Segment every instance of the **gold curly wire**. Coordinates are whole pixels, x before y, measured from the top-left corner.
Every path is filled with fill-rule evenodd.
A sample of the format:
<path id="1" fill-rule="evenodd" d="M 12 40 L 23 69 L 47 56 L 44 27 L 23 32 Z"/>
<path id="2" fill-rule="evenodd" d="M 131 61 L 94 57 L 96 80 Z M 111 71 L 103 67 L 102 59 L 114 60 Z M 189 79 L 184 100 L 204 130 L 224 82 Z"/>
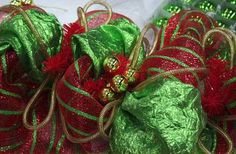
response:
<path id="1" fill-rule="evenodd" d="M 77 10 L 77 15 L 80 20 L 77 20 L 81 22 L 82 26 L 84 26 L 85 30 L 86 33 L 88 30 L 88 25 L 85 13 L 83 8 L 82 7 L 78 7 Z"/>
<path id="2" fill-rule="evenodd" d="M 158 31 L 155 25 L 151 24 L 149 24 L 145 26 L 140 35 L 135 46 L 132 51 L 130 55 L 129 59 L 131 62 L 130 67 L 134 69 L 137 67 L 138 58 L 140 54 L 141 47 L 143 46 L 143 42 L 147 42 L 145 37 L 144 37 L 146 33 L 150 30 L 152 30 L 154 34 L 154 40 L 152 48 L 151 47 L 151 50 L 149 46 L 150 51 L 147 51 L 147 55 L 153 54 L 152 53 L 155 51 L 158 40 Z M 150 45 L 151 44 L 147 45 L 150 46 Z"/>
<path id="3" fill-rule="evenodd" d="M 103 6 L 107 9 L 108 13 L 108 17 L 105 23 L 103 24 L 107 24 L 111 21 L 112 15 L 112 11 L 113 13 L 112 8 L 106 1 L 102 0 L 91 0 L 91 1 L 87 3 L 84 7 L 84 11 L 87 12 L 90 6 L 95 5 L 93 4 L 98 4 Z"/>
<path id="4" fill-rule="evenodd" d="M 205 34 L 202 42 L 204 49 L 206 46 L 206 44 L 209 38 L 214 34 L 218 33 L 225 37 L 225 38 L 229 44 L 230 48 L 231 59 L 230 60 L 230 69 L 232 69 L 234 65 L 234 57 L 236 46 L 236 35 L 231 31 L 227 29 L 223 28 L 221 28 L 217 27 L 217 28 L 210 30 Z"/>
<path id="5" fill-rule="evenodd" d="M 145 51 L 151 51 L 151 46 L 148 39 L 145 37 L 144 36 L 143 41 L 145 47 Z M 146 57 L 150 55 L 152 54 L 150 52 L 146 52 Z"/>
<path id="6" fill-rule="evenodd" d="M 86 12 L 88 11 L 89 7 L 90 7 L 95 4 L 99 4 L 103 6 L 107 9 L 108 15 L 108 17 L 105 23 L 103 24 L 107 24 L 111 21 L 112 15 L 112 9 L 110 5 L 106 2 L 102 0 L 93 0 L 89 2 L 83 7 L 85 8 L 79 7 L 77 9 L 78 23 L 80 20 L 81 24 L 85 27 L 85 32 L 87 32 L 89 30 L 88 23 L 86 16 Z"/>
<path id="7" fill-rule="evenodd" d="M 107 130 L 104 127 L 104 117 L 106 116 L 107 112 L 109 112 L 112 108 L 112 113 L 109 117 L 109 121 L 107 122 L 108 128 L 110 127 L 113 121 L 115 111 L 116 111 L 118 106 L 122 103 L 122 98 L 121 98 L 117 100 L 109 103 L 104 107 L 99 116 L 98 123 L 98 128 L 100 136 L 104 138 L 105 139 L 109 139 L 109 135 L 107 135 L 105 131 Z M 113 112 L 114 110 L 114 113 Z"/>
<path id="8" fill-rule="evenodd" d="M 233 152 L 233 143 L 230 137 L 218 126 L 213 122 L 210 120 L 208 120 L 208 125 L 215 129 L 218 133 L 222 135 L 222 137 L 224 137 L 228 144 L 228 149 L 226 153 L 227 154 L 232 154 Z M 198 144 L 199 146 L 203 151 L 204 152 L 207 154 L 211 154 L 211 153 L 205 146 L 202 142 L 200 138 L 199 137 Z"/>
<path id="9" fill-rule="evenodd" d="M 37 90 L 36 92 L 30 100 L 27 105 L 23 114 L 23 121 L 24 127 L 30 130 L 37 130 L 43 127 L 50 121 L 55 109 L 56 103 L 55 95 L 56 91 L 56 84 L 59 79 L 60 79 L 61 75 L 58 75 L 54 81 L 53 84 L 52 88 L 50 105 L 48 113 L 44 120 L 40 123 L 35 126 L 30 124 L 27 118 L 31 108 L 32 108 L 36 101 L 40 95 L 40 94 L 43 90 L 49 81 L 50 81 L 51 77 L 49 76 L 46 78 Z"/>
<path id="10" fill-rule="evenodd" d="M 139 91 L 146 87 L 146 86 L 151 84 L 159 79 L 163 77 L 167 77 L 173 75 L 180 74 L 188 72 L 200 72 L 207 73 L 207 68 L 202 68 L 188 67 L 190 68 L 176 69 L 172 70 L 161 73 L 153 76 L 142 82 L 133 89 L 132 91 Z"/>

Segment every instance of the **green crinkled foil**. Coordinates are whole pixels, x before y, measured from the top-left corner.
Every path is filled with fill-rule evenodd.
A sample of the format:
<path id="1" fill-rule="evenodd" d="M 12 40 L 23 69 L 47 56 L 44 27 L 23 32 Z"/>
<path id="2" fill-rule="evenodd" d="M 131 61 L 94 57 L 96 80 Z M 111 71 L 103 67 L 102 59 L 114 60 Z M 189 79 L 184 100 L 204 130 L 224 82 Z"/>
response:
<path id="1" fill-rule="evenodd" d="M 6 18 L 0 25 L 0 55 L 7 51 L 8 49 L 13 48 L 17 54 L 25 70 L 31 75 L 33 79 L 40 81 L 44 77 L 41 71 L 42 63 L 45 59 L 45 57 L 40 50 L 40 46 L 36 39 L 36 38 L 28 26 L 25 20 L 21 14 L 18 14 L 11 18 Z M 55 16 L 36 10 L 29 10 L 25 11 L 30 18 L 35 28 L 39 33 L 43 41 L 47 46 L 47 51 L 50 56 L 54 55 L 60 51 L 60 47 L 62 38 L 62 28 L 59 22 Z"/>
<path id="2" fill-rule="evenodd" d="M 149 154 L 158 153 L 166 153 L 168 150 L 166 143 L 162 140 L 160 136 L 151 129 L 147 127 L 146 128 L 144 124 L 140 124 L 140 121 L 135 117 L 131 115 L 127 112 L 121 109 L 120 108 L 117 112 L 115 120 L 113 124 L 112 131 L 112 138 L 110 142 L 112 152 L 116 154 L 141 154 L 145 153 Z"/>
<path id="3" fill-rule="evenodd" d="M 205 127 L 206 124 L 205 115 L 202 109 L 200 100 L 201 100 L 199 91 L 191 85 L 185 84 L 176 80 L 164 79 L 158 81 L 154 84 L 149 85 L 144 89 L 138 92 L 127 93 L 121 106 L 120 111 L 116 114 L 112 129 L 111 140 L 111 147 L 114 153 L 130 153 L 134 154 L 139 153 L 162 153 L 170 153 L 177 154 L 194 153 L 198 151 L 197 143 L 199 136 Z"/>
<path id="4" fill-rule="evenodd" d="M 111 55 L 112 53 L 117 54 L 123 54 L 128 56 L 131 52 L 136 43 L 137 40 L 139 36 L 140 32 L 139 28 L 137 26 L 126 19 L 122 18 L 113 21 L 108 25 L 103 25 L 86 33 L 79 35 L 77 35 L 73 36 L 72 42 L 72 46 L 74 55 L 75 60 L 76 59 L 85 54 L 89 55 L 93 61 L 96 74 L 96 76 L 98 76 L 101 70 L 103 62 L 107 56 Z M 139 58 L 139 64 L 140 64 L 144 57 L 144 51 L 143 48 Z"/>

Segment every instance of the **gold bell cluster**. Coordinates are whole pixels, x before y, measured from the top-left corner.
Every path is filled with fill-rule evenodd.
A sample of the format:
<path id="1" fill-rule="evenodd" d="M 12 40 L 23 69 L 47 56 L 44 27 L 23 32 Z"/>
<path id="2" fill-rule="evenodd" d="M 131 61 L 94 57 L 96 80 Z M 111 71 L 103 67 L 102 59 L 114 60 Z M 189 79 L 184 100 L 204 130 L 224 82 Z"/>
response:
<path id="1" fill-rule="evenodd" d="M 105 88 L 103 88 L 100 95 L 100 99 L 101 101 L 106 103 L 112 101 L 116 99 L 116 96 L 121 94 L 128 90 L 129 86 L 137 82 L 138 76 L 139 78 L 139 73 L 134 69 L 133 69 L 127 65 L 125 71 L 120 74 L 114 75 L 111 80 L 107 83 Z M 111 56 L 106 58 L 103 64 L 104 71 L 108 73 L 113 73 L 118 70 L 121 66 L 122 65 L 119 60 L 116 56 Z"/>

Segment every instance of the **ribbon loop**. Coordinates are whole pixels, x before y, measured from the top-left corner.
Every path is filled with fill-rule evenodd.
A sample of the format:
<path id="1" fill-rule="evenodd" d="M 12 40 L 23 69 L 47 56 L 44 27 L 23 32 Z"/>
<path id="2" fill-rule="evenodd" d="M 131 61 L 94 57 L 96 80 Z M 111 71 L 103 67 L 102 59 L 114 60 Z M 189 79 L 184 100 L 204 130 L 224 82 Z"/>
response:
<path id="1" fill-rule="evenodd" d="M 130 67 L 134 69 L 135 68 L 136 68 L 137 63 L 140 51 L 141 46 L 142 48 L 142 46 L 143 41 L 146 45 L 148 43 L 146 43 L 147 41 L 145 37 L 144 37 L 149 30 L 153 30 L 154 36 L 154 40 L 152 48 L 148 47 L 150 51 L 147 51 L 147 55 L 149 55 L 153 53 L 155 51 L 158 39 L 158 31 L 156 27 L 152 24 L 149 24 L 145 26 L 141 33 L 140 37 L 139 37 L 137 42 L 131 53 L 130 58 L 129 58 L 131 61 Z"/>
<path id="2" fill-rule="evenodd" d="M 232 69 L 234 65 L 234 57 L 236 46 L 236 35 L 231 31 L 227 29 L 218 27 L 217 28 L 210 30 L 205 34 L 202 42 L 204 49 L 206 46 L 206 44 L 209 38 L 214 34 L 218 33 L 225 37 L 225 38 L 229 44 L 230 48 L 231 57 L 230 62 L 230 69 Z"/>
<path id="3" fill-rule="evenodd" d="M 105 23 L 103 24 L 107 24 L 111 21 L 112 15 L 112 9 L 110 5 L 104 1 L 100 0 L 93 0 L 89 2 L 83 7 L 85 8 L 78 7 L 77 10 L 77 15 L 79 20 L 77 20 L 81 22 L 81 23 L 85 28 L 85 32 L 89 31 L 88 30 L 88 24 L 86 16 L 86 12 L 88 11 L 89 7 L 90 7 L 95 4 L 99 4 L 103 6 L 107 9 L 108 15 L 108 17 Z"/>
<path id="4" fill-rule="evenodd" d="M 228 144 L 228 149 L 226 153 L 227 154 L 232 154 L 233 152 L 233 143 L 229 136 L 219 127 L 211 121 L 209 119 L 208 121 L 208 125 L 214 128 L 218 133 L 222 135 L 222 137 L 224 137 Z M 199 138 L 198 143 L 199 147 L 207 154 L 211 154 L 211 152 L 205 147 L 200 139 Z"/>
<path id="5" fill-rule="evenodd" d="M 119 99 L 114 101 L 110 103 L 109 103 L 105 106 L 101 112 L 98 120 L 99 132 L 102 138 L 103 137 L 105 139 L 109 139 L 109 137 L 106 133 L 105 131 L 107 130 L 104 128 L 104 118 L 107 112 L 108 112 L 112 109 L 111 115 L 110 115 L 108 120 L 106 124 L 107 124 L 108 127 L 110 127 L 112 123 L 116 110 L 119 104 L 120 105 L 122 101 L 122 99 Z"/>
<path id="6" fill-rule="evenodd" d="M 78 6 L 77 11 L 78 18 L 82 18 L 80 20 L 82 25 L 85 27 L 85 32 L 89 31 L 88 30 L 88 26 L 86 16 L 83 8 L 79 7 Z"/>
<path id="7" fill-rule="evenodd" d="M 40 95 L 40 94 L 43 90 L 46 85 L 50 80 L 51 77 L 49 76 L 45 79 L 38 89 L 34 95 L 30 100 L 27 105 L 23 114 L 23 123 L 25 127 L 26 128 L 30 130 L 37 130 L 43 127 L 50 121 L 52 116 L 55 109 L 56 100 L 55 98 L 55 94 L 56 84 L 58 80 L 60 77 L 60 75 L 58 75 L 56 79 L 55 79 L 53 84 L 51 97 L 51 101 L 48 114 L 44 120 L 39 124 L 35 126 L 31 125 L 28 121 L 27 119 L 30 110 L 34 105 L 36 101 Z"/>
<path id="8" fill-rule="evenodd" d="M 62 123 L 63 130 L 68 140 L 72 142 L 73 143 L 86 143 L 101 136 L 104 137 L 106 137 L 105 131 L 109 128 L 112 123 L 113 118 L 116 110 L 116 106 L 121 103 L 121 99 L 119 99 L 114 101 L 108 104 L 111 104 L 106 106 L 108 107 L 104 107 L 104 108 L 100 114 L 98 122 L 99 127 L 99 131 L 92 135 L 88 137 L 84 138 L 77 138 L 72 136 L 69 132 L 67 127 L 66 122 L 62 113 L 60 112 L 61 119 Z M 105 114 L 111 109 L 112 107 L 112 110 L 111 115 L 110 115 L 108 120 L 105 124 L 105 126 L 103 126 L 104 122 L 103 122 Z"/>
<path id="9" fill-rule="evenodd" d="M 91 1 L 87 3 L 84 7 L 84 11 L 87 12 L 89 7 L 95 4 L 99 4 L 103 6 L 107 9 L 108 13 L 108 17 L 105 23 L 106 24 L 108 24 L 110 21 L 112 17 L 112 9 L 110 5 L 106 2 L 102 0 L 91 0 Z"/>

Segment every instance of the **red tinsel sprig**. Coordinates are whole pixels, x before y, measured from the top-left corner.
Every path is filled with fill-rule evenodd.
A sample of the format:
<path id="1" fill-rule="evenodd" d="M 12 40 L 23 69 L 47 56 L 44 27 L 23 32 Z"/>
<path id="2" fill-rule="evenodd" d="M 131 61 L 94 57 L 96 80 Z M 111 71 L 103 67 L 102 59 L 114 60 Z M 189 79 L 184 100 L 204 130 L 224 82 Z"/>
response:
<path id="1" fill-rule="evenodd" d="M 71 46 L 71 42 L 72 36 L 76 34 L 80 34 L 85 32 L 85 28 L 80 24 L 76 22 L 66 25 L 64 25 L 64 35 L 61 50 L 58 54 L 54 56 L 47 59 L 44 63 L 45 67 L 44 66 L 44 71 L 51 74 L 57 74 L 61 72 L 63 72 L 68 68 L 70 64 L 72 64 L 74 59 L 73 56 Z"/>

